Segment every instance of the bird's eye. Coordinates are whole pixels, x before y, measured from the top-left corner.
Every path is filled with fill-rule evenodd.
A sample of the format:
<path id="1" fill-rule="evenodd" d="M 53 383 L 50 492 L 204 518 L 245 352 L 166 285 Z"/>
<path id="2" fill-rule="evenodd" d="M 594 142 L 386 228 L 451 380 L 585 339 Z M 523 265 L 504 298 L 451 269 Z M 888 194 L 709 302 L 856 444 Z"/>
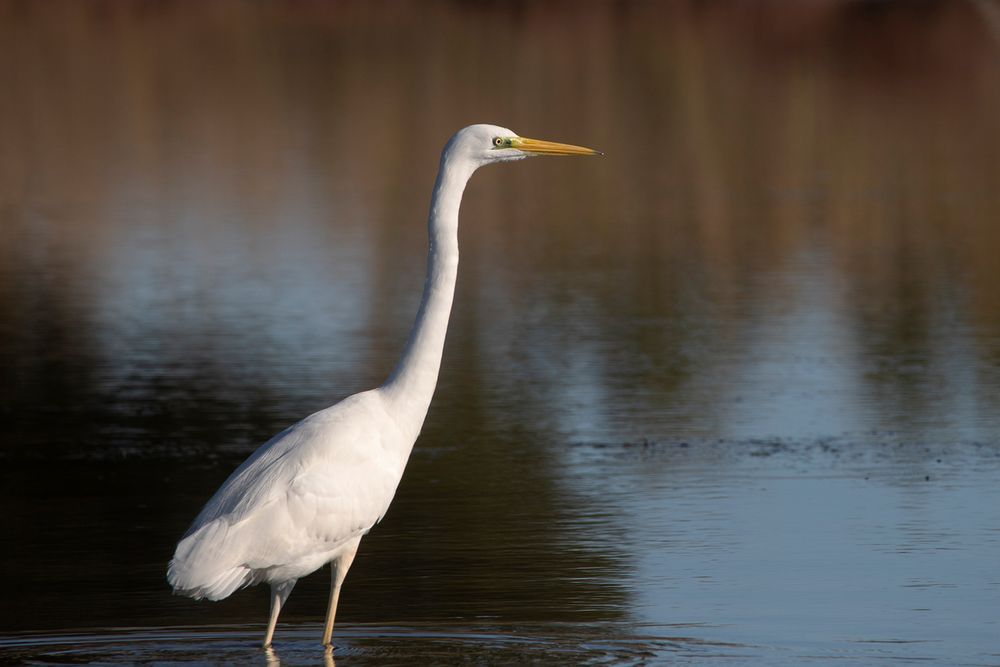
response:
<path id="1" fill-rule="evenodd" d="M 493 141 L 495 147 L 500 148 L 504 146 L 505 144 L 505 140 L 501 137 L 495 137 Z"/>

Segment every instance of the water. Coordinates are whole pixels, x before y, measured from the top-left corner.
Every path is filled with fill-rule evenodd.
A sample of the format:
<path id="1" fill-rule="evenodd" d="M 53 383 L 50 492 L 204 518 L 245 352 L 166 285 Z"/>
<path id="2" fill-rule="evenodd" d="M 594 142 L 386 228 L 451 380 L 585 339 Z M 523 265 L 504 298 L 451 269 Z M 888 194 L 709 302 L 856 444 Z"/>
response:
<path id="1" fill-rule="evenodd" d="M 677 3 L 506 7 L 422 4 L 310 6 L 232 2 L 201 5 L 0 4 L 0 244 L 0 567 L 0 660 L 33 664 L 318 664 L 541 663 L 563 664 L 1000 664 L 1000 226 L 1000 78 L 995 12 L 989 3 L 828 3 L 750 7 Z M 536 160 L 477 173 L 463 204 L 459 287 L 438 392 L 392 509 L 365 540 L 344 589 L 332 656 L 318 648 L 328 586 L 325 572 L 300 581 L 281 618 L 272 655 L 257 649 L 267 607 L 266 590 L 252 589 L 215 604 L 172 597 L 163 576 L 175 542 L 212 491 L 256 445 L 290 422 L 382 380 L 394 363 L 419 300 L 425 253 L 424 217 L 438 152 L 451 130 L 473 121 L 499 122 L 527 135 L 591 145 L 607 152 L 602 160 Z"/>
<path id="2" fill-rule="evenodd" d="M 778 441 L 575 444 L 562 453 L 569 462 L 556 477 L 559 503 L 544 514 L 523 481 L 509 495 L 488 487 L 478 494 L 443 492 L 435 477 L 449 455 L 419 448 L 390 518 L 368 537 L 348 581 L 334 658 L 350 663 L 475 662 L 585 664 L 704 663 L 760 660 L 769 664 L 869 664 L 877 659 L 981 665 L 996 664 L 998 578 L 994 568 L 1000 544 L 1000 453 L 995 446 L 919 447 L 903 440 L 823 441 L 807 447 Z M 114 499 L 117 519 L 94 518 L 96 500 L 76 492 L 69 515 L 66 502 L 36 503 L 35 520 L 54 527 L 51 542 L 31 544 L 32 556 L 16 563 L 26 590 L 7 593 L 22 613 L 4 620 L 15 628 L 0 643 L 4 656 L 37 664 L 96 663 L 267 662 L 257 647 L 267 600 L 256 588 L 215 605 L 170 598 L 159 578 L 171 536 L 149 516 L 163 487 L 153 466 L 122 463 L 101 481 L 103 500 Z M 289 664 L 322 663 L 319 637 L 327 579 L 318 574 L 299 583 L 276 641 L 276 657 Z M 489 454 L 498 469 L 517 464 L 502 454 Z M 147 483 L 144 492 L 124 488 L 133 477 Z M 72 475 L 98 476 L 83 463 Z M 58 544 L 72 534 L 78 543 Z"/>

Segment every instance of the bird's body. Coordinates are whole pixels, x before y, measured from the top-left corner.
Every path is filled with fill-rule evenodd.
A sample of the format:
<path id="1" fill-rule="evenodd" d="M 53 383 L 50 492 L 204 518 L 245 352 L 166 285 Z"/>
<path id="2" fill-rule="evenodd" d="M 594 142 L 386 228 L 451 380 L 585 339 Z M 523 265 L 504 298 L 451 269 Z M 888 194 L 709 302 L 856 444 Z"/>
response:
<path id="1" fill-rule="evenodd" d="M 263 582 L 277 586 L 304 576 L 331 561 L 365 533 L 385 514 L 400 480 L 412 440 L 398 430 L 377 425 L 391 422 L 377 390 L 354 395 L 293 425 L 264 444 L 232 474 L 196 518 L 191 530 L 178 546 L 170 571 L 171 582 L 178 592 L 195 598 L 222 599 L 241 587 Z"/>
<path id="2" fill-rule="evenodd" d="M 521 138 L 505 128 L 478 124 L 458 131 L 445 147 L 430 209 L 428 267 L 423 299 L 405 350 L 391 377 L 378 388 L 356 394 L 297 423 L 273 437 L 239 466 L 206 504 L 176 548 L 168 569 L 168 579 L 175 592 L 198 599 L 220 600 L 242 587 L 267 581 L 272 590 L 272 608 L 264 645 L 269 646 L 280 610 L 298 579 L 331 562 L 333 573 L 330 602 L 323 642 L 328 646 L 341 584 L 362 538 L 387 512 L 429 407 L 438 376 L 457 275 L 458 259 L 458 211 L 465 185 L 475 169 L 488 163 L 519 159 L 532 154 L 596 154 L 590 149 Z"/>

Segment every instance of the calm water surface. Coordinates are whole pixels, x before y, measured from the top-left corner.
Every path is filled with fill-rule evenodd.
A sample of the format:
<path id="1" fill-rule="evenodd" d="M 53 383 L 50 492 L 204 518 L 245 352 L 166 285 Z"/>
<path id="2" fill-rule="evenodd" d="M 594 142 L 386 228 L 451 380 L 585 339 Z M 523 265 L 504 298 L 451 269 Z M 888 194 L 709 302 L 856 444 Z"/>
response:
<path id="1" fill-rule="evenodd" d="M 1000 40 L 992 3 L 636 3 L 506 6 L 441 4 L 7 3 L 0 4 L 0 346 L 0 573 L 0 660 L 33 664 L 718 664 L 879 664 L 1000 665 Z M 318 648 L 329 583 L 324 572 L 300 581 L 281 618 L 273 654 L 259 651 L 268 595 L 257 587 L 215 604 L 173 597 L 163 577 L 175 543 L 212 491 L 262 440 L 301 417 L 381 381 L 394 365 L 419 300 L 425 257 L 425 210 L 440 148 L 454 129 L 475 121 L 499 122 L 526 134 L 603 148 L 603 160 L 536 160 L 477 173 L 463 206 L 459 287 L 437 395 L 391 511 L 365 541 L 345 586 L 332 656 Z"/>

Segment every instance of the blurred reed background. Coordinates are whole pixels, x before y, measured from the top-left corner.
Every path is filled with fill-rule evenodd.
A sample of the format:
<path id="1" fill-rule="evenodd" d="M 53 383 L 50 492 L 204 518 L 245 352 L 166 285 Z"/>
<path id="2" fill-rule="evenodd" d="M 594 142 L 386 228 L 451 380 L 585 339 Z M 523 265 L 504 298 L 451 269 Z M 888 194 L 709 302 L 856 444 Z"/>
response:
<path id="1" fill-rule="evenodd" d="M 464 216 L 460 310 L 473 322 L 454 328 L 450 359 L 476 357 L 472 328 L 514 328 L 531 304 L 497 312 L 489 298 L 503 286 L 530 302 L 562 281 L 587 282 L 588 313 L 576 325 L 611 329 L 625 355 L 648 357 L 650 382 L 700 371 L 683 363 L 685 343 L 705 338 L 675 322 L 786 297 L 761 291 L 790 288 L 765 279 L 800 261 L 828 263 L 860 352 L 878 366 L 862 380 L 877 397 L 905 394 L 915 368 L 896 352 L 910 348 L 919 365 L 948 353 L 934 348 L 940 310 L 966 331 L 995 405 L 1000 323 L 1000 228 L 1000 75 L 995 2 L 348 3 L 4 2 L 0 22 L 0 328 L 7 449 L 27 447 L 40 409 L 74 426 L 73 449 L 107 446 L 103 432 L 87 437 L 95 414 L 122 404 L 121 345 L 142 337 L 163 344 L 147 353 L 188 356 L 210 338 L 202 363 L 224 376 L 270 352 L 254 329 L 293 329 L 287 318 L 346 318 L 343 327 L 364 327 L 350 351 L 366 360 L 321 380 L 334 395 L 369 385 L 388 371 L 413 311 L 423 263 L 424 211 L 440 145 L 457 126 L 480 121 L 503 123 L 524 134 L 595 144 L 609 153 L 603 164 L 540 164 L 494 173 L 474 183 Z M 284 264 L 309 261 L 331 272 L 308 288 L 337 294 L 304 294 L 272 282 Z M 296 356 L 339 355 L 337 339 L 301 327 Z M 743 337 L 746 317 L 715 317 L 708 339 Z M 556 299 L 537 299 L 540 317 L 577 317 Z M 253 325 L 218 312 L 227 308 L 261 309 Z M 618 324 L 631 317 L 653 318 L 654 328 Z M 281 349 L 269 364 L 297 363 Z M 321 298 L 281 309 L 279 301 Z"/>

